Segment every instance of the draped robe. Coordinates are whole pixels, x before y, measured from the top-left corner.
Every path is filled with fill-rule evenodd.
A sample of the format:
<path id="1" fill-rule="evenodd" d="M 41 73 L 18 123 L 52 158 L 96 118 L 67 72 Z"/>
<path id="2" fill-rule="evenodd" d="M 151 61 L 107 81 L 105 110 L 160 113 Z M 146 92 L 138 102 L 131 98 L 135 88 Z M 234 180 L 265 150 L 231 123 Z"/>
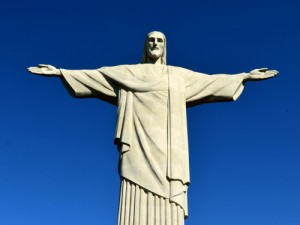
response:
<path id="1" fill-rule="evenodd" d="M 118 112 L 116 125 L 115 142 L 120 152 L 119 173 L 121 178 L 130 181 L 148 191 L 179 205 L 183 209 L 184 217 L 188 216 L 187 203 L 187 188 L 190 182 L 189 171 L 188 144 L 186 114 L 186 107 L 208 102 L 226 101 L 237 100 L 243 89 L 243 74 L 235 75 L 208 75 L 177 67 L 164 65 L 142 64 L 135 65 L 124 65 L 112 67 L 105 67 L 95 70 L 67 70 L 61 69 L 64 81 L 76 97 L 96 97 L 118 106 Z"/>

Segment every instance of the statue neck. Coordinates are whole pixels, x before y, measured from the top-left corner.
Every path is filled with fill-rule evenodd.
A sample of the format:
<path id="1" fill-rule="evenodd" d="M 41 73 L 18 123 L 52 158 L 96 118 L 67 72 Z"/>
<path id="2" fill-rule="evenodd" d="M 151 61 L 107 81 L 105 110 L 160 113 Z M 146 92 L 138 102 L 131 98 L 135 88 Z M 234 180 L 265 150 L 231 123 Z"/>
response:
<path id="1" fill-rule="evenodd" d="M 152 64 L 162 65 L 161 61 L 161 57 L 155 59 L 148 57 L 147 62 L 147 63 Z"/>

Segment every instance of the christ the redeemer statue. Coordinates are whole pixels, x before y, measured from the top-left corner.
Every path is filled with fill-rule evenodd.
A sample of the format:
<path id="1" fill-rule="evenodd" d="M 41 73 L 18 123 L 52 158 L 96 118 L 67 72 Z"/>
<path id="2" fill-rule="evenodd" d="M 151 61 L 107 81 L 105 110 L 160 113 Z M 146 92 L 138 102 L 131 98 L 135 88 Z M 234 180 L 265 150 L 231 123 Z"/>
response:
<path id="1" fill-rule="evenodd" d="M 207 75 L 178 67 L 166 65 L 166 39 L 163 33 L 154 31 L 148 34 L 144 46 L 142 64 L 132 65 L 123 65 L 112 67 L 104 67 L 94 70 L 72 70 L 58 69 L 52 66 L 41 64 L 37 67 L 28 68 L 29 72 L 47 76 L 60 76 L 66 84 L 67 88 L 71 90 L 76 97 L 97 97 L 118 107 L 115 137 L 114 141 L 120 153 L 119 172 L 121 183 L 118 224 L 123 225 L 183 225 L 188 215 L 187 202 L 187 190 L 190 182 L 186 112 L 187 107 L 194 106 L 202 103 L 228 101 L 236 100 L 243 90 L 245 81 L 268 79 L 278 74 L 277 70 L 257 69 L 250 72 L 231 75 L 220 74 L 216 75 Z"/>

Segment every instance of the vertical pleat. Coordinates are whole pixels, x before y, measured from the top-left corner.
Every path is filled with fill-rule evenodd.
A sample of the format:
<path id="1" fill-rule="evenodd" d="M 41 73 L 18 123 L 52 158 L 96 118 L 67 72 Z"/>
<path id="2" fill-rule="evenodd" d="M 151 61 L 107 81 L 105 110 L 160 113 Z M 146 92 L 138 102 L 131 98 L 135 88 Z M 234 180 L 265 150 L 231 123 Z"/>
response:
<path id="1" fill-rule="evenodd" d="M 161 212 L 160 205 L 160 197 L 159 197 L 155 195 L 154 194 L 155 202 L 155 225 L 157 224 L 161 224 L 160 221 L 160 210 Z"/>
<path id="2" fill-rule="evenodd" d="M 177 220 L 178 222 L 177 217 L 177 208 L 175 204 L 175 203 L 172 202 L 171 204 L 171 208 L 172 220 L 172 225 L 177 225 Z"/>
<path id="3" fill-rule="evenodd" d="M 133 223 L 134 211 L 135 195 L 135 189 L 136 185 L 131 185 L 130 196 L 130 207 L 129 205 L 130 209 L 129 220 L 129 225 L 132 225 Z"/>
<path id="4" fill-rule="evenodd" d="M 124 218 L 124 225 L 129 225 L 130 205 L 130 198 L 131 190 L 131 186 L 130 182 L 127 181 L 126 184 L 126 195 L 125 204 L 125 208 L 124 213 L 125 211 Z"/>
<path id="5" fill-rule="evenodd" d="M 137 185 L 136 187 L 135 192 L 135 201 L 134 205 L 135 203 L 134 209 L 135 207 L 134 214 L 134 221 L 133 225 L 140 225 L 140 219 L 139 221 L 140 217 L 140 189 Z"/>
<path id="6" fill-rule="evenodd" d="M 122 181 L 121 189 L 120 194 L 119 212 L 119 218 L 118 225 L 124 225 L 124 224 L 125 204 L 126 188 L 126 181 Z"/>
<path id="7" fill-rule="evenodd" d="M 119 205 L 118 216 L 118 225 L 122 225 L 120 224 L 121 222 L 121 217 L 122 213 L 121 210 L 122 212 L 121 206 L 122 208 L 122 198 L 123 194 L 122 196 L 124 182 L 121 182 L 120 193 Z"/>
<path id="8" fill-rule="evenodd" d="M 178 209 L 178 216 L 177 214 L 178 220 L 178 225 L 184 225 L 184 212 L 182 208 L 181 207 L 177 207 Z"/>
<path id="9" fill-rule="evenodd" d="M 160 214 L 161 220 L 160 225 L 165 225 L 166 223 L 166 218 L 165 214 L 166 216 L 165 205 L 165 200 L 164 198 L 160 198 L 160 210 L 161 216 Z"/>
<path id="10" fill-rule="evenodd" d="M 171 216 L 172 215 L 171 212 L 171 205 L 168 199 L 165 199 L 165 203 L 166 215 L 166 225 L 172 225 L 172 221 Z"/>
<path id="11" fill-rule="evenodd" d="M 184 210 L 178 205 L 172 202 L 167 199 L 156 195 L 151 192 L 145 190 L 139 186 L 129 181 L 124 179 L 121 184 L 120 199 L 119 206 L 118 221 L 118 225 L 184 225 Z"/>
<path id="12" fill-rule="evenodd" d="M 147 223 L 148 221 L 147 225 L 154 225 L 154 198 L 152 194 L 152 193 L 149 192 L 147 193 L 148 197 L 148 205 L 147 210 L 148 208 L 148 213 L 147 218 L 148 216 Z"/>
<path id="13" fill-rule="evenodd" d="M 142 189 L 141 188 L 140 195 L 141 195 L 140 198 L 140 224 L 138 225 L 147 225 L 147 196 L 144 190 Z"/>

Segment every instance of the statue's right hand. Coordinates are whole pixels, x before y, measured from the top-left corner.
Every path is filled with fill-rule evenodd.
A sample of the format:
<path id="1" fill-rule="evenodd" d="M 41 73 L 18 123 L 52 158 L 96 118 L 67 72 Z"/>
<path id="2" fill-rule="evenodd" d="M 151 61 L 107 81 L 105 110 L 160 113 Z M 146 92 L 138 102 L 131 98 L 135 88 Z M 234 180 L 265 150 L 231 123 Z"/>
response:
<path id="1" fill-rule="evenodd" d="M 60 76 L 61 74 L 60 70 L 55 67 L 50 65 L 40 64 L 39 63 L 38 67 L 30 67 L 26 69 L 30 72 L 30 73 L 42 75 L 51 76 L 51 75 L 54 76 Z"/>

